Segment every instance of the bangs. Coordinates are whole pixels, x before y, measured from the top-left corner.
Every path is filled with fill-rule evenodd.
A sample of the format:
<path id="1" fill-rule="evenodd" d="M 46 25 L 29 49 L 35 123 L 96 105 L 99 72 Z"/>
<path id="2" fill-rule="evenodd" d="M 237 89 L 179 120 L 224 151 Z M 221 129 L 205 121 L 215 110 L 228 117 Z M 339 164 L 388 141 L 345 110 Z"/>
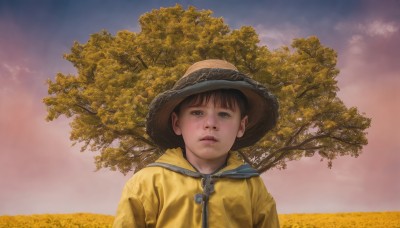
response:
<path id="1" fill-rule="evenodd" d="M 246 116 L 247 104 L 247 100 L 243 93 L 238 90 L 232 89 L 220 89 L 192 95 L 188 97 L 177 106 L 176 111 L 179 112 L 180 107 L 185 106 L 191 106 L 195 107 L 198 106 L 207 105 L 209 101 L 213 98 L 213 102 L 215 107 L 219 107 L 230 110 L 235 111 L 239 108 L 242 117 Z"/>

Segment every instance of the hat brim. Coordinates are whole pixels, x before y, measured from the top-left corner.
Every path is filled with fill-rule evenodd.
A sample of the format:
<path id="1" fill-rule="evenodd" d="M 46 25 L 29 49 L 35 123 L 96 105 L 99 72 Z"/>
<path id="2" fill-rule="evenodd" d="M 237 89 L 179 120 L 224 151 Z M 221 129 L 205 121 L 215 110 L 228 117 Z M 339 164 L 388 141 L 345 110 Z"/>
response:
<path id="1" fill-rule="evenodd" d="M 184 143 L 182 137 L 175 134 L 172 128 L 171 115 L 175 108 L 186 98 L 191 95 L 219 89 L 236 89 L 242 92 L 247 99 L 248 105 L 247 116 L 248 114 L 248 123 L 246 127 L 244 135 L 236 140 L 232 148 L 234 150 L 253 145 L 258 141 L 270 130 L 275 126 L 278 118 L 278 104 L 277 100 L 264 86 L 245 75 L 237 71 L 227 69 L 209 68 L 205 68 L 194 72 L 179 80 L 172 89 L 160 94 L 154 99 L 150 105 L 146 125 L 146 131 L 152 139 L 160 148 L 164 149 L 180 147 L 184 148 Z"/>

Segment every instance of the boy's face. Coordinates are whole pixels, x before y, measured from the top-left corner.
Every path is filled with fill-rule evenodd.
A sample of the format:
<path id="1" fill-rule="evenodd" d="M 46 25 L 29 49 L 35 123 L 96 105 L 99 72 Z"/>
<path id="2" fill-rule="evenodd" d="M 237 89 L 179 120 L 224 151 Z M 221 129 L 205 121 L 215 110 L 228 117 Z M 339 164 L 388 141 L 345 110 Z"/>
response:
<path id="1" fill-rule="evenodd" d="M 216 102 L 216 106 L 212 97 L 208 102 L 208 103 L 195 106 L 183 105 L 180 109 L 179 113 L 172 113 L 172 126 L 175 134 L 182 135 L 185 144 L 186 154 L 191 155 L 203 160 L 217 160 L 226 157 L 233 144 L 235 141 L 236 137 L 240 137 L 244 134 L 247 121 L 247 116 L 241 119 L 241 114 L 238 108 L 234 110 L 223 108 Z"/>

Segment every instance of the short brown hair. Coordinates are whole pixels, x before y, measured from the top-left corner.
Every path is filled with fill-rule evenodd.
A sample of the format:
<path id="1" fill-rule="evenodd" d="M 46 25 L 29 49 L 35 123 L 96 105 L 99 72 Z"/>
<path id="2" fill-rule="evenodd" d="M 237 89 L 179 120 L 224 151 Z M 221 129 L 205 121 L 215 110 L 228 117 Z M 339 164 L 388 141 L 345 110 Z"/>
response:
<path id="1" fill-rule="evenodd" d="M 220 107 L 232 110 L 236 110 L 237 107 L 241 114 L 241 118 L 247 115 L 247 100 L 243 93 L 238 90 L 232 89 L 217 89 L 219 90 L 214 90 L 196 94 L 190 96 L 186 98 L 174 109 L 174 112 L 179 113 L 180 109 L 183 105 L 195 106 L 199 106 L 208 103 L 211 98 L 214 98 L 214 106 L 219 105 Z"/>

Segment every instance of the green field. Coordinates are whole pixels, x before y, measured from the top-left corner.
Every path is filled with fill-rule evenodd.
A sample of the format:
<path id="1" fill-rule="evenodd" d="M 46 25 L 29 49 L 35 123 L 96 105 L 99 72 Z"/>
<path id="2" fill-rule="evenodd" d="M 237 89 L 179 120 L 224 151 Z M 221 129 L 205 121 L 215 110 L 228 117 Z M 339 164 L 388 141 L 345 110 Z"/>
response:
<path id="1" fill-rule="evenodd" d="M 400 228 L 400 212 L 365 212 L 361 213 L 343 213 L 321 214 L 284 214 L 279 216 L 281 225 L 282 228 L 351 228 L 355 227 L 376 228 Z M 34 228 L 53 227 L 62 227 L 66 228 L 79 227 L 92 228 L 111 227 L 114 217 L 109 215 L 82 213 L 77 213 L 75 214 L 48 214 L 32 215 L 0 216 L 0 228 L 11 227 L 30 227 Z"/>

